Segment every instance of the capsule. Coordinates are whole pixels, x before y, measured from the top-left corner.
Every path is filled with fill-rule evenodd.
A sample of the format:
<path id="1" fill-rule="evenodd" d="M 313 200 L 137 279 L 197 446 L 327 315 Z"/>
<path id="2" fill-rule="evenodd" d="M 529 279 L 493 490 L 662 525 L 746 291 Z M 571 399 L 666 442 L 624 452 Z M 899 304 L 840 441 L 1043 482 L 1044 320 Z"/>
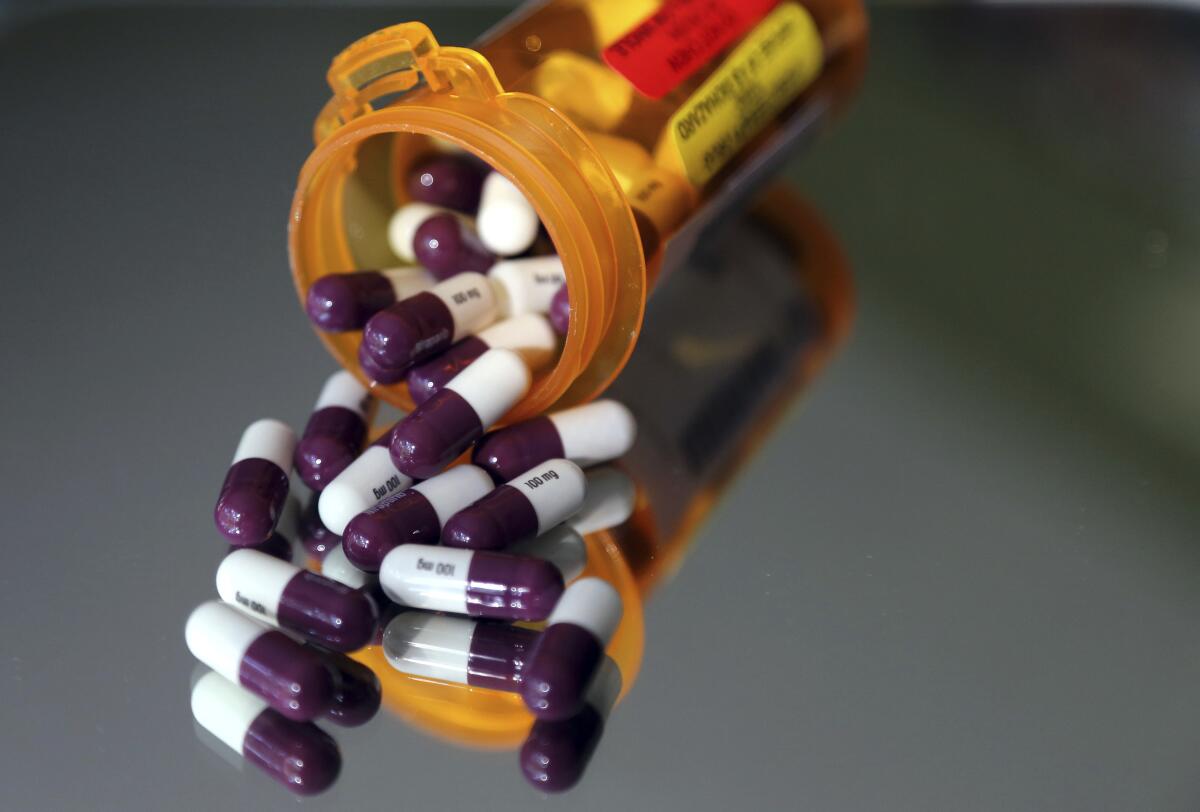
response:
<path id="1" fill-rule="evenodd" d="M 503 261 L 496 263 L 488 273 L 489 278 L 501 285 L 504 291 L 506 311 L 513 315 L 528 313 L 549 313 L 554 295 L 565 283 L 565 273 L 559 257 L 552 254 Z"/>
<path id="2" fill-rule="evenodd" d="M 442 542 L 445 546 L 478 549 L 502 549 L 524 539 L 539 535 L 562 523 L 581 506 L 585 493 L 586 476 L 577 465 L 565 459 L 552 459 L 541 463 L 517 476 L 451 517 L 443 529 Z"/>
<path id="3" fill-rule="evenodd" d="M 262 419 L 253 423 L 244 431 L 221 489 L 214 511 L 214 519 L 218 530 L 234 544 L 239 546 L 259 544 L 269 539 L 283 511 L 288 493 L 288 474 L 296 441 L 295 435 L 291 428 L 276 419 Z"/>
<path id="4" fill-rule="evenodd" d="M 611 465 L 587 470 L 586 495 L 580 509 L 566 521 L 579 533 L 584 535 L 618 526 L 627 521 L 632 514 L 636 505 L 636 487 L 632 479 L 623 471 Z"/>
<path id="5" fill-rule="evenodd" d="M 315 795 L 331 787 L 341 770 L 341 756 L 335 741 L 312 723 L 291 721 L 269 707 L 264 701 L 215 673 L 210 671 L 195 683 L 191 696 L 191 709 L 196 722 L 249 762 L 298 795 Z"/>
<path id="6" fill-rule="evenodd" d="M 341 537 L 328 529 L 321 520 L 318 512 L 320 494 L 313 493 L 308 500 L 298 522 L 297 535 L 299 542 L 309 556 L 318 560 L 322 560 L 332 547 L 341 545 Z"/>
<path id="7" fill-rule="evenodd" d="M 616 459 L 630 450 L 636 438 L 636 421 L 628 408 L 615 400 L 603 399 L 588 404 L 537 417 L 492 432 L 482 439 L 473 452 L 473 461 L 500 481 L 512 478 L 543 461 L 554 458 L 567 458 L 585 467 Z"/>
<path id="8" fill-rule="evenodd" d="M 366 324 L 359 353 L 360 360 L 369 358 L 375 372 L 403 373 L 414 364 L 426 361 L 442 352 L 454 343 L 487 327 L 502 314 L 492 281 L 482 274 L 470 272 L 455 275 L 426 291 L 407 298 L 375 314 Z"/>
<path id="9" fill-rule="evenodd" d="M 294 453 L 294 465 L 303 482 L 313 490 L 319 492 L 354 460 L 360 452 L 367 429 L 365 416 L 370 397 L 368 392 L 350 372 L 340 370 L 329 377 L 322 389 Z"/>
<path id="10" fill-rule="evenodd" d="M 352 519 L 346 528 L 342 545 L 348 562 L 364 571 L 377 572 L 385 555 L 402 543 L 437 544 L 442 527 L 450 516 L 481 497 L 493 488 L 492 480 L 484 471 L 472 465 L 460 465 L 393 495 Z"/>
<path id="11" fill-rule="evenodd" d="M 377 579 L 374 575 L 359 568 L 348 559 L 341 545 L 329 551 L 322 561 L 320 570 L 322 575 L 331 580 L 357 590 L 372 590 L 377 583 Z"/>
<path id="12" fill-rule="evenodd" d="M 409 171 L 407 187 L 409 195 L 412 200 L 467 213 L 474 213 L 478 207 L 483 180 L 488 170 L 481 162 L 465 154 L 433 154 L 414 162 Z"/>
<path id="13" fill-rule="evenodd" d="M 622 683 L 620 672 L 614 661 L 606 655 L 587 694 L 583 708 L 575 716 L 559 721 L 539 719 L 534 723 L 519 753 L 522 775 L 538 790 L 554 793 L 565 791 L 575 786 L 581 778 L 599 743 L 608 717 L 620 694 Z"/>
<path id="14" fill-rule="evenodd" d="M 372 669 L 346 656 L 333 652 L 323 652 L 322 657 L 334 675 L 332 700 L 323 718 L 344 727 L 356 727 L 365 724 L 375 716 L 381 706 L 382 690 L 379 678 Z"/>
<path id="15" fill-rule="evenodd" d="M 577 581 L 564 591 L 531 655 L 521 692 L 525 704 L 537 718 L 556 720 L 569 718 L 580 711 L 588 687 L 601 663 L 605 649 L 616 630 L 622 615 L 622 601 L 616 590 L 601 578 L 587 577 Z"/>
<path id="16" fill-rule="evenodd" d="M 394 602 L 419 609 L 514 621 L 534 621 L 546 619 L 563 593 L 563 580 L 558 570 L 547 561 L 495 552 L 449 549 L 437 546 L 406 544 L 392 550 L 383 560 L 380 571 L 380 582 L 386 596 Z"/>
<path id="17" fill-rule="evenodd" d="M 502 256 L 514 256 L 527 250 L 537 237 L 540 221 L 536 211 L 516 186 L 504 176 L 493 171 L 483 181 L 476 223 L 478 234 L 484 245 L 495 254 Z"/>
<path id="18" fill-rule="evenodd" d="M 432 287 L 437 282 L 425 269 L 415 266 L 329 274 L 316 279 L 306 295 L 306 311 L 311 321 L 318 329 L 328 332 L 343 332 L 361 330 L 372 315 L 400 300 Z"/>
<path id="19" fill-rule="evenodd" d="M 415 231 L 413 239 L 413 253 L 417 261 L 426 268 L 440 281 L 462 272 L 485 272 L 495 264 L 495 257 L 481 242 L 470 224 L 456 214 L 445 212 L 428 217 Z"/>
<path id="20" fill-rule="evenodd" d="M 563 576 L 564 583 L 569 583 L 579 576 L 586 567 L 588 559 L 586 544 L 582 536 L 570 523 L 560 525 L 545 533 L 514 545 L 506 551 L 513 555 L 526 556 L 546 560 L 556 567 Z"/>
<path id="21" fill-rule="evenodd" d="M 311 648 L 294 640 L 281 632 L 263 625 L 229 605 L 209 600 L 193 610 L 185 626 L 185 641 L 193 656 L 225 678 L 243 686 L 290 720 L 309 721 L 325 713 L 332 703 L 334 691 L 333 675 L 323 659 Z"/>
<path id="22" fill-rule="evenodd" d="M 450 381 L 435 395 L 418 406 L 393 429 L 390 445 L 391 459 L 397 470 L 414 479 L 430 478 L 444 469 L 482 435 L 483 431 L 510 410 L 527 392 L 531 383 L 531 373 L 519 356 L 510 350 L 490 349 Z"/>
<path id="23" fill-rule="evenodd" d="M 321 492 L 318 502 L 319 519 L 329 531 L 338 536 L 343 535 L 348 522 L 360 513 L 370 508 L 391 494 L 412 486 L 412 478 L 398 470 L 392 461 L 389 448 L 393 429 L 383 434 Z"/>
<path id="24" fill-rule="evenodd" d="M 564 283 L 552 298 L 548 312 L 548 318 L 554 330 L 560 335 L 564 336 L 568 334 L 570 323 L 570 308 L 568 285 Z"/>
<path id="25" fill-rule="evenodd" d="M 390 621 L 384 632 L 382 646 L 386 660 L 397 671 L 414 676 L 514 693 L 519 689 L 528 655 L 539 635 L 535 630 L 492 621 L 478 621 L 466 618 L 410 610 L 403 611 Z"/>
<path id="26" fill-rule="evenodd" d="M 377 609 L 371 598 L 362 592 L 322 576 L 251 550 L 239 550 L 224 559 L 217 570 L 216 583 L 218 595 L 225 601 L 252 615 L 297 633 L 327 648 L 345 652 L 357 650 L 370 641 L 377 618 Z"/>
<path id="27" fill-rule="evenodd" d="M 392 216 L 388 223 L 387 240 L 392 252 L 403 261 L 411 263 L 416 259 L 413 249 L 414 237 L 417 230 L 426 220 L 435 215 L 448 212 L 447 208 L 418 201 L 414 201 L 401 206 Z"/>

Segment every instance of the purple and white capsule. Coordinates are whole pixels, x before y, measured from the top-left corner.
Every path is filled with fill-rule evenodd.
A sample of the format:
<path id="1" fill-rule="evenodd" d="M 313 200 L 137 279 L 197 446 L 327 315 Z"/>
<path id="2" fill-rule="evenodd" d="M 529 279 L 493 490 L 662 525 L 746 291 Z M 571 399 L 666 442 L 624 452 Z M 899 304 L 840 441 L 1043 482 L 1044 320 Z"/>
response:
<path id="1" fill-rule="evenodd" d="M 447 212 L 431 216 L 418 227 L 413 238 L 413 253 L 417 261 L 439 280 L 444 280 L 463 272 L 483 272 L 494 266 L 496 258 L 480 241 L 471 224 L 459 215 Z"/>
<path id="2" fill-rule="evenodd" d="M 266 702 L 214 672 L 209 672 L 196 681 L 191 694 L 191 709 L 196 722 L 246 760 L 295 793 L 302 795 L 314 795 L 331 787 L 341 770 L 341 755 L 333 739 L 311 723 L 290 720 L 268 706 Z"/>
<path id="3" fill-rule="evenodd" d="M 289 719 L 307 721 L 322 715 L 332 705 L 334 690 L 333 675 L 322 658 L 313 649 L 292 639 L 282 632 L 263 625 L 229 605 L 210 600 L 193 610 L 185 627 L 185 643 L 196 658 L 225 678 L 246 688 Z"/>
<path id="4" fill-rule="evenodd" d="M 318 511 L 321 522 L 329 531 L 338 536 L 343 535 L 350 520 L 392 494 L 410 487 L 414 480 L 399 470 L 392 461 L 389 448 L 393 428 L 382 435 L 330 483 L 321 492 L 318 502 Z"/>
<path id="5" fill-rule="evenodd" d="M 426 291 L 407 298 L 375 314 L 365 325 L 359 352 L 360 360 L 369 360 L 374 379 L 384 382 L 393 375 L 399 380 L 413 364 L 422 363 L 444 351 L 454 343 L 487 327 L 502 315 L 501 305 L 496 293 L 496 286 L 483 274 L 469 272 L 455 275 Z"/>
<path id="6" fill-rule="evenodd" d="M 446 523 L 442 533 L 442 543 L 447 546 L 475 549 L 502 549 L 525 539 L 542 534 L 561 523 L 578 510 L 585 496 L 586 478 L 582 470 L 574 463 L 564 459 L 552 459 L 541 463 L 515 477 L 456 514 Z"/>
<path id="7" fill-rule="evenodd" d="M 385 628 L 382 645 L 386 660 L 397 671 L 418 677 L 510 692 L 519 691 L 525 663 L 540 632 L 528 628 L 490 621 L 481 621 L 420 611 L 404 611 L 397 615 Z"/>
<path id="8" fill-rule="evenodd" d="M 488 273 L 489 278 L 501 285 L 505 300 L 504 305 L 506 312 L 512 315 L 527 313 L 545 314 L 549 312 L 554 295 L 565 283 L 565 274 L 561 261 L 557 255 L 550 254 L 502 261 L 493 265 Z"/>
<path id="9" fill-rule="evenodd" d="M 560 335 L 565 336 L 569 332 L 570 324 L 570 312 L 569 291 L 565 282 L 554 295 L 551 301 L 548 313 L 548 318 L 554 330 Z"/>
<path id="10" fill-rule="evenodd" d="M 564 592 L 561 573 L 548 561 L 493 552 L 443 548 L 438 546 L 407 544 L 393 549 L 383 560 L 379 576 L 383 591 L 390 600 L 413 608 L 512 621 L 539 621 L 548 616 Z"/>
<path id="11" fill-rule="evenodd" d="M 306 311 L 312 323 L 319 329 L 326 332 L 344 332 L 361 330 L 371 316 L 398 301 L 430 288 L 437 282 L 423 267 L 407 267 L 328 274 L 317 279 L 306 294 Z"/>
<path id="12" fill-rule="evenodd" d="M 536 788 L 545 792 L 563 792 L 575 786 L 581 778 L 600 740 L 607 720 L 620 694 L 622 683 L 620 672 L 614 661 L 606 655 L 587 694 L 582 710 L 570 718 L 557 721 L 538 719 L 533 725 L 529 735 L 520 750 L 520 764 L 523 775 Z"/>
<path id="13" fill-rule="evenodd" d="M 483 180 L 488 170 L 482 162 L 466 154 L 432 154 L 413 163 L 409 170 L 407 187 L 409 195 L 413 200 L 466 213 L 474 213 L 478 207 Z"/>
<path id="14" fill-rule="evenodd" d="M 235 545 L 251 545 L 263 543 L 269 539 L 282 513 L 288 494 L 288 475 L 296 442 L 294 431 L 278 420 L 262 419 L 253 423 L 244 431 L 235 453 L 233 462 L 226 475 L 214 511 L 214 519 L 218 530 Z"/>
<path id="15" fill-rule="evenodd" d="M 415 404 L 420 404 L 438 392 L 453 378 L 490 348 L 508 349 L 518 353 L 532 372 L 538 372 L 553 362 L 558 352 L 558 339 L 545 317 L 534 313 L 526 313 L 496 323 L 474 335 L 461 340 L 430 361 L 413 366 L 407 374 L 408 390 Z"/>
<path id="16" fill-rule="evenodd" d="M 554 458 L 566 458 L 586 467 L 615 459 L 627 453 L 636 439 L 636 421 L 628 408 L 615 400 L 603 399 L 588 404 L 533 418 L 492 432 L 482 439 L 473 452 L 473 461 L 498 480 L 510 479 L 543 461 Z"/>
<path id="17" fill-rule="evenodd" d="M 411 263 L 417 260 L 413 251 L 414 237 L 418 228 L 429 218 L 439 214 L 448 212 L 448 208 L 419 201 L 413 201 L 402 206 L 393 214 L 388 223 L 387 240 L 392 252 L 402 260 Z"/>
<path id="18" fill-rule="evenodd" d="M 569 718 L 581 710 L 587 690 L 603 658 L 605 648 L 611 640 L 620 622 L 623 609 L 620 596 L 611 585 L 599 578 L 589 577 L 578 580 L 564 591 L 531 655 L 521 692 L 525 705 L 540 719 L 559 720 Z"/>
<path id="19" fill-rule="evenodd" d="M 352 519 L 344 532 L 342 546 L 347 560 L 362 571 L 377 572 L 383 559 L 391 550 L 404 543 L 435 544 L 439 541 L 442 527 L 451 516 L 487 493 L 494 487 L 490 477 L 480 469 L 471 465 L 460 465 L 393 495 Z"/>
<path id="20" fill-rule="evenodd" d="M 493 171 L 484 179 L 476 221 L 477 231 L 482 242 L 493 253 L 502 256 L 514 256 L 528 250 L 537 237 L 540 221 L 537 212 L 516 186 L 504 176 Z"/>
<path id="21" fill-rule="evenodd" d="M 421 404 L 394 427 L 390 444 L 391 459 L 397 470 L 414 479 L 428 479 L 443 470 L 481 436 L 484 430 L 497 421 L 525 395 L 531 383 L 531 373 L 518 354 L 506 349 L 490 349 L 445 385 L 441 391 Z"/>
<path id="22" fill-rule="evenodd" d="M 345 652 L 357 650 L 368 643 L 375 629 L 377 610 L 374 601 L 365 593 L 317 574 L 251 550 L 239 550 L 226 557 L 219 566 L 216 576 L 217 591 L 222 600 L 253 616 L 297 633 L 327 648 Z"/>
<path id="23" fill-rule="evenodd" d="M 365 416 L 370 397 L 367 389 L 348 371 L 339 371 L 330 376 L 323 386 L 294 454 L 294 465 L 303 482 L 313 490 L 319 492 L 351 463 L 361 451 L 367 428 Z"/>

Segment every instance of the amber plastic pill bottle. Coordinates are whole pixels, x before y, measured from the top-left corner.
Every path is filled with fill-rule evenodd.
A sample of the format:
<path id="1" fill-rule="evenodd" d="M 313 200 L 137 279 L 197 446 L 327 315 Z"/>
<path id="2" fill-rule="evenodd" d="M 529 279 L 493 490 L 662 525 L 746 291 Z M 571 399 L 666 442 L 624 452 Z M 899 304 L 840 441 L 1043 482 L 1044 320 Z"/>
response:
<path id="1" fill-rule="evenodd" d="M 639 337 L 648 294 L 657 280 L 681 263 L 704 228 L 758 188 L 790 148 L 819 130 L 850 97 L 863 71 L 867 24 L 860 0 L 627 0 L 552 0 L 524 5 L 468 48 L 444 46 L 419 22 L 382 29 L 350 45 L 333 60 L 327 76 L 333 94 L 314 123 L 315 148 L 301 169 L 288 227 L 292 274 L 302 303 L 312 282 L 325 274 L 400 265 L 386 246 L 387 217 L 408 199 L 405 181 L 410 164 L 438 144 L 466 149 L 509 178 L 531 202 L 562 261 L 570 293 L 571 321 L 561 355 L 508 416 L 509 421 L 587 400 L 604 390 L 623 368 Z M 359 376 L 357 333 L 319 334 L 338 361 Z M 376 387 L 378 396 L 404 409 L 411 405 L 404 384 Z"/>

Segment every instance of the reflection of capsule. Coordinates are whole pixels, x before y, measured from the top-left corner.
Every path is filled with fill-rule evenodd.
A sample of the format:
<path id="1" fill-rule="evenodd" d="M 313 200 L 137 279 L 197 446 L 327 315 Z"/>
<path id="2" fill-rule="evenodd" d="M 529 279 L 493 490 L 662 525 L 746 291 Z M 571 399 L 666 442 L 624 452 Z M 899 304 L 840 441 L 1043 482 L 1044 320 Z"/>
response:
<path id="1" fill-rule="evenodd" d="M 227 556 L 218 567 L 216 578 L 217 592 L 223 600 L 252 615 L 300 634 L 326 647 L 340 651 L 353 651 L 366 644 L 373 633 L 377 617 L 377 609 L 372 599 L 362 592 L 322 576 L 251 550 L 239 550 Z"/>
<path id="2" fill-rule="evenodd" d="M 263 419 L 251 424 L 243 433 L 224 481 L 214 511 L 214 520 L 219 531 L 235 545 L 255 545 L 268 540 L 282 513 L 288 493 L 288 474 L 296 441 L 295 435 L 291 428 L 277 420 Z"/>
<path id="3" fill-rule="evenodd" d="M 566 521 L 583 535 L 622 525 L 633 513 L 636 503 L 636 487 L 632 479 L 623 471 L 610 465 L 587 470 L 586 494 L 580 509 Z"/>
<path id="4" fill-rule="evenodd" d="M 196 682 L 191 695 L 191 706 L 194 717 L 199 724 L 248 761 L 296 794 L 309 795 L 320 793 L 332 785 L 340 772 L 341 756 L 334 739 L 311 723 L 291 721 L 267 706 L 264 701 L 213 672 L 208 672 Z"/>
<path id="5" fill-rule="evenodd" d="M 508 549 L 509 554 L 543 559 L 554 565 L 562 574 L 564 583 L 569 583 L 579 576 L 587 565 L 588 558 L 586 544 L 579 532 L 570 524 L 562 524 L 541 535 L 519 543 Z"/>
<path id="6" fill-rule="evenodd" d="M 245 549 L 254 550 L 286 562 L 291 562 L 297 559 L 295 544 L 279 532 L 274 532 L 268 540 L 260 544 L 246 546 L 230 545 L 226 554 Z"/>
<path id="7" fill-rule="evenodd" d="M 490 622 L 410 610 L 401 612 L 388 624 L 383 637 L 383 652 L 389 664 L 398 671 L 415 676 L 485 688 L 513 692 L 518 690 L 529 653 L 539 634 L 534 630 L 502 623 Z"/>
<path id="8" fill-rule="evenodd" d="M 341 546 L 341 537 L 327 528 L 321 520 L 318 511 L 318 504 L 319 494 L 313 494 L 310 498 L 299 518 L 296 534 L 300 544 L 309 555 L 319 560 L 323 558 L 333 546 Z"/>
<path id="9" fill-rule="evenodd" d="M 527 707 L 539 718 L 557 720 L 569 718 L 581 709 L 587 689 L 603 658 L 605 649 L 615 632 L 622 616 L 622 601 L 616 590 L 601 578 L 589 577 L 575 582 L 564 591 L 532 653 L 521 693 Z"/>
<path id="10" fill-rule="evenodd" d="M 535 722 L 528 737 L 520 749 L 520 765 L 523 775 L 537 789 L 548 792 L 562 792 L 576 785 L 584 772 L 601 738 L 606 721 L 620 693 L 622 683 L 620 671 L 612 659 L 605 657 L 592 684 L 588 690 L 584 706 L 580 712 L 569 718 L 557 721 L 540 719 Z"/>
<path id="11" fill-rule="evenodd" d="M 381 704 L 382 694 L 380 681 L 374 671 L 365 665 L 343 655 L 333 652 L 323 652 L 322 656 L 334 675 L 334 688 L 330 705 L 323 717 L 343 727 L 357 727 L 366 723 L 375 716 Z"/>
<path id="12" fill-rule="evenodd" d="M 230 606 L 217 601 L 209 601 L 192 610 L 185 627 L 185 641 L 192 654 L 226 679 L 239 684 L 267 702 L 273 708 L 290 719 L 302 721 L 312 720 L 326 711 L 332 702 L 334 690 L 332 673 L 320 655 L 313 649 L 292 639 L 280 631 L 266 627 Z"/>

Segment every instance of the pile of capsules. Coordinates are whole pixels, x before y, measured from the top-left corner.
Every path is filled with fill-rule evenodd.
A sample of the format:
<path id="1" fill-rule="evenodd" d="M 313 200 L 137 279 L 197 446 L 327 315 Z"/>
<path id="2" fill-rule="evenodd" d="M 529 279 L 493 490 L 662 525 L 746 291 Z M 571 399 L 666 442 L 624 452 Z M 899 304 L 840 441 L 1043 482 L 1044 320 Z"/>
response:
<path id="1" fill-rule="evenodd" d="M 526 393 L 533 369 L 549 361 L 558 344 L 546 316 L 557 299 L 566 313 L 561 267 L 552 255 L 496 262 L 495 256 L 525 252 L 537 237 L 539 222 L 512 215 L 527 204 L 507 180 L 461 155 L 437 155 L 417 165 L 416 184 L 453 210 L 421 200 L 399 210 L 389 228 L 396 253 L 419 259 L 426 269 L 337 274 L 315 283 L 308 311 L 322 329 L 364 329 L 360 361 L 380 383 L 407 379 L 417 406 L 366 448 L 371 392 L 347 371 L 328 378 L 299 441 L 291 428 L 273 418 L 256 421 L 244 431 L 213 510 L 217 528 L 234 546 L 216 570 L 217 599 L 196 607 L 185 625 L 186 645 L 210 669 L 192 688 L 193 716 L 215 737 L 297 793 L 318 793 L 332 784 L 340 769 L 339 749 L 314 719 L 355 726 L 369 720 L 380 706 L 380 682 L 370 670 L 344 655 L 371 644 L 381 644 L 389 664 L 412 675 L 519 693 L 536 720 L 520 755 L 523 773 L 542 790 L 565 790 L 577 780 L 621 687 L 620 673 L 605 651 L 622 617 L 622 601 L 613 586 L 596 577 L 579 578 L 587 559 L 578 516 L 591 513 L 592 478 L 581 469 L 619 458 L 629 450 L 637 433 L 634 418 L 622 403 L 601 400 L 486 432 Z M 289 494 L 292 469 L 315 496 L 296 530 L 322 566 L 319 574 L 291 563 L 294 554 L 280 527 L 297 499 Z M 444 280 L 414 295 L 406 284 L 432 274 Z M 479 207 L 474 228 L 460 212 Z M 513 623 L 546 622 L 540 631 Z M 451 466 L 470 449 L 470 462 Z M 473 334 L 502 315 L 508 319 Z"/>

